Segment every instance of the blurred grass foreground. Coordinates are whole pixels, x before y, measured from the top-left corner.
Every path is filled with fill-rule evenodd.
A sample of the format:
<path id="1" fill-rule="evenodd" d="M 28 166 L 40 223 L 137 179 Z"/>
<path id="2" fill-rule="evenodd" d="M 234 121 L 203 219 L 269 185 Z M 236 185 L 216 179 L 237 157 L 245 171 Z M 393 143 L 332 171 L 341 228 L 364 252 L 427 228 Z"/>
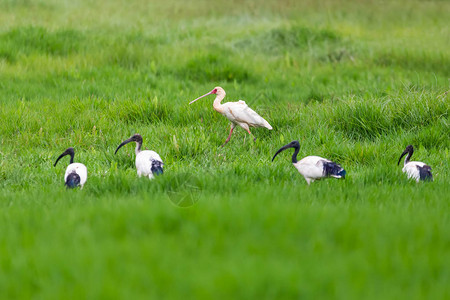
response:
<path id="1" fill-rule="evenodd" d="M 449 143 L 450 1 L 176 1 L 0 0 L 0 299 L 426 299 L 450 299 Z M 229 122 L 212 109 L 212 96 L 188 106 L 188 102 L 220 85 L 227 91 L 226 102 L 241 99 L 270 122 L 274 130 L 254 129 L 255 143 L 238 127 L 226 147 L 219 147 L 227 137 Z M 299 158 L 314 154 L 336 161 L 347 170 L 346 180 L 324 180 L 308 185 L 292 165 L 287 150 L 270 162 L 277 149 L 293 140 L 300 140 Z M 143 135 L 144 147 L 157 151 L 164 161 L 164 174 L 151 181 L 136 176 L 134 146 L 126 146 L 115 156 L 114 151 L 121 141 L 136 133 Z M 65 190 L 63 177 L 68 158 L 53 167 L 56 158 L 66 147 L 75 147 L 75 160 L 88 166 L 88 181 L 82 190 Z M 408 180 L 396 162 L 406 145 L 414 145 L 414 159 L 431 165 L 435 182 L 417 184 Z"/>

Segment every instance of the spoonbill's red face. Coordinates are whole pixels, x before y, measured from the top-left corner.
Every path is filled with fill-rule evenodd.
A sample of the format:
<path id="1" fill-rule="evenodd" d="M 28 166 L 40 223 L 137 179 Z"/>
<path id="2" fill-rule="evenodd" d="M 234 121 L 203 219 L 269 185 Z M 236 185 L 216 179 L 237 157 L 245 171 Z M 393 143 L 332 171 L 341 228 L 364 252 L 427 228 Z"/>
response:
<path id="1" fill-rule="evenodd" d="M 206 94 L 199 97 L 189 103 L 190 104 L 191 104 L 200 99 L 211 94 L 217 94 L 218 90 L 218 88 L 214 88 L 214 89 Z"/>

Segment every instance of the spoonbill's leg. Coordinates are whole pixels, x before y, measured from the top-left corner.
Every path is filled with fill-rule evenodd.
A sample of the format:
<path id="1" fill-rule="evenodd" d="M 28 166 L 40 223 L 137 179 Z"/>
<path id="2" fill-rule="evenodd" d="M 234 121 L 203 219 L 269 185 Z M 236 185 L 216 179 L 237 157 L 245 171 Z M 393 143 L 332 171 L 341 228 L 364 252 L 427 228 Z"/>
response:
<path id="1" fill-rule="evenodd" d="M 235 126 L 234 127 L 234 123 L 233 125 L 232 123 L 229 135 L 225 142 L 221 147 L 223 147 L 228 143 L 230 139 Z"/>
<path id="2" fill-rule="evenodd" d="M 250 136 L 252 136 L 254 141 L 256 141 L 256 137 L 251 133 L 249 129 L 246 129 Z"/>

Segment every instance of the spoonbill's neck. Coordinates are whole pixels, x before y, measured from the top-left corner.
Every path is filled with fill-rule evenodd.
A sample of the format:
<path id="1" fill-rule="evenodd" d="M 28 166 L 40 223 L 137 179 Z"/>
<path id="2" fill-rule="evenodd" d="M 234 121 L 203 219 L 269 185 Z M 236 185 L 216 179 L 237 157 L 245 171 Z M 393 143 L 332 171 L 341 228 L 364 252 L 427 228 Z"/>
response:
<path id="1" fill-rule="evenodd" d="M 222 113 L 223 111 L 223 107 L 221 103 L 222 100 L 224 99 L 225 95 L 224 93 L 218 93 L 216 96 L 215 101 L 214 99 L 213 107 L 217 112 Z"/>

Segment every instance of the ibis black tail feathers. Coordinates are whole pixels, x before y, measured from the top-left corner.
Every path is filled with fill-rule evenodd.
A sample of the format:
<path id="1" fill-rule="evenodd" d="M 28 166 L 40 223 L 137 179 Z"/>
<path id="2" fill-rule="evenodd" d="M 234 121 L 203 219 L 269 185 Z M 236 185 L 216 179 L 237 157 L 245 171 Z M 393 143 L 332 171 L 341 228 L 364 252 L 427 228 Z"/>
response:
<path id="1" fill-rule="evenodd" d="M 345 178 L 346 172 L 339 164 L 332 162 L 324 162 L 323 165 L 324 170 L 323 168 L 324 175 L 337 178 Z"/>
<path id="2" fill-rule="evenodd" d="M 417 168 L 419 172 L 419 176 L 420 180 L 425 181 L 433 181 L 433 179 L 431 171 L 431 167 L 427 165 L 425 165 L 422 167 L 417 166 Z"/>
<path id="3" fill-rule="evenodd" d="M 154 175 L 159 175 L 163 174 L 163 164 L 162 162 L 157 160 L 153 160 L 151 170 Z"/>
<path id="4" fill-rule="evenodd" d="M 67 187 L 68 188 L 74 188 L 80 185 L 80 177 L 77 173 L 73 172 L 74 173 L 71 173 L 67 176 L 65 184 Z"/>

